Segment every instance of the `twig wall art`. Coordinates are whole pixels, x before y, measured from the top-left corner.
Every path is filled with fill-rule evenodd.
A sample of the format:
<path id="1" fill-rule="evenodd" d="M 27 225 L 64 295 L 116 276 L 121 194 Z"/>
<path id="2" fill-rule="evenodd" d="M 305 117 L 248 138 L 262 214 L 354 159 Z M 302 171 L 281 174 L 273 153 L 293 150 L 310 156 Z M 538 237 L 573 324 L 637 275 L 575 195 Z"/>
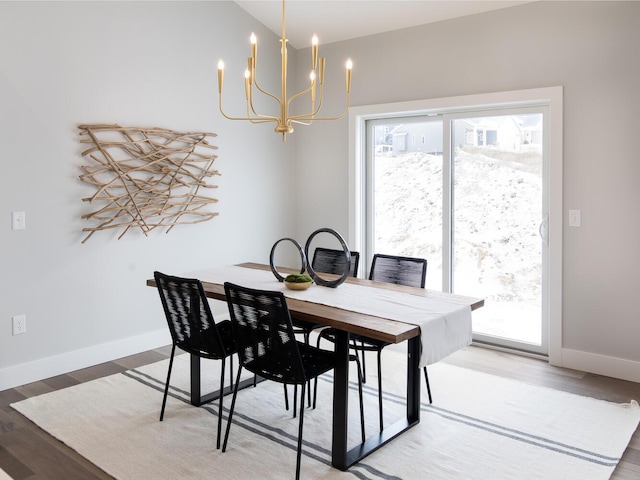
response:
<path id="1" fill-rule="evenodd" d="M 85 202 L 101 204 L 101 208 L 81 216 L 98 224 L 82 228 L 83 232 L 89 232 L 82 242 L 86 242 L 96 231 L 111 229 L 123 229 L 118 239 L 133 227 L 140 228 L 145 235 L 154 228 L 166 227 L 167 234 L 175 225 L 200 223 L 209 220 L 219 214 L 206 208 L 219 200 L 202 194 L 202 189 L 212 189 L 218 186 L 207 183 L 209 177 L 219 175 L 218 171 L 212 169 L 217 147 L 209 144 L 206 137 L 216 137 L 215 133 L 185 133 L 159 128 L 143 128 L 96 124 L 79 126 L 81 142 L 93 145 L 81 153 L 92 160 L 92 164 L 83 166 L 80 180 L 95 187 L 97 191 L 90 197 L 82 198 Z"/>

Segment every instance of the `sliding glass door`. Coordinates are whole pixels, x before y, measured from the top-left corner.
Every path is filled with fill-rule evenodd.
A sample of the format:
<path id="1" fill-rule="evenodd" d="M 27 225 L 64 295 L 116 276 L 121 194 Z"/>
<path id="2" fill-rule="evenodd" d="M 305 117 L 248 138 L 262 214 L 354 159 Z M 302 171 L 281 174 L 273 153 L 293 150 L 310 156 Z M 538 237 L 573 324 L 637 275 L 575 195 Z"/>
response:
<path id="1" fill-rule="evenodd" d="M 536 353 L 546 353 L 547 321 L 545 305 L 545 277 L 547 217 L 544 116 L 543 108 L 508 110 L 390 118 L 367 121 L 366 260 L 375 252 L 427 258 L 428 263 L 427 288 L 485 298 L 485 307 L 473 313 L 474 340 Z"/>
<path id="2" fill-rule="evenodd" d="M 543 328 L 546 324 L 542 307 L 543 254 L 546 215 L 543 196 L 543 113 L 520 113 L 504 115 L 482 115 L 451 119 L 451 243 L 451 289 L 457 293 L 485 297 L 485 307 L 473 314 L 474 336 L 477 340 L 545 353 L 547 344 L 543 344 Z"/>

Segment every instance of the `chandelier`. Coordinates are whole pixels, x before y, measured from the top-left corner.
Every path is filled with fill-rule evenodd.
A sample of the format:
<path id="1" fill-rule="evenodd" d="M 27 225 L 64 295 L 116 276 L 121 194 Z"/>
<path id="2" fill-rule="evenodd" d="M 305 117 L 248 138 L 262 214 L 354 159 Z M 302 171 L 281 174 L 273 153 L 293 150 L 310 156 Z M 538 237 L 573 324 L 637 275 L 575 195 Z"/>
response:
<path id="1" fill-rule="evenodd" d="M 318 37 L 313 34 L 311 46 L 312 67 L 309 77 L 309 86 L 304 90 L 289 97 L 287 95 L 287 50 L 285 4 L 285 0 L 283 0 L 282 5 L 281 69 L 281 97 L 262 89 L 256 78 L 257 62 L 257 38 L 253 32 L 250 37 L 251 49 L 251 56 L 247 60 L 247 67 L 245 75 L 246 117 L 233 117 L 226 114 L 222 106 L 222 99 L 224 72 L 224 63 L 221 59 L 218 64 L 218 86 L 220 111 L 225 118 L 232 120 L 247 120 L 253 123 L 265 123 L 272 122 L 276 123 L 275 132 L 282 134 L 282 140 L 286 141 L 286 135 L 293 132 L 293 124 L 309 125 L 316 120 L 337 120 L 343 118 L 348 112 L 350 96 L 352 62 L 349 58 L 346 63 L 346 103 L 345 110 L 339 115 L 335 117 L 318 117 L 322 105 L 325 70 L 325 57 L 318 57 Z M 254 106 L 253 99 L 255 90 L 278 102 L 279 114 L 266 114 L 258 112 Z M 310 106 L 306 113 L 290 115 L 290 106 L 292 101 L 303 96 L 310 96 Z"/>

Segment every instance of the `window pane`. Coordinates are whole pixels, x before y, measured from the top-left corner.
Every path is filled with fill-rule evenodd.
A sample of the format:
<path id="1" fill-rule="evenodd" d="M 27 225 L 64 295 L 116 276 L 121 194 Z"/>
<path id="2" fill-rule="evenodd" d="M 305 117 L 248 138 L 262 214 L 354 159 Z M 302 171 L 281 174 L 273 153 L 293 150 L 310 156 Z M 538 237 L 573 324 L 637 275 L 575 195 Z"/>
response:
<path id="1" fill-rule="evenodd" d="M 423 258 L 427 259 L 426 289 L 442 290 L 442 241 L 443 161 L 442 157 L 443 129 L 441 120 L 416 123 L 398 123 L 374 126 L 374 171 L 373 175 L 374 195 L 373 215 L 374 253 L 380 253 Z"/>
<path id="2" fill-rule="evenodd" d="M 461 118 L 452 122 L 453 154 L 453 289 L 455 293 L 485 297 L 485 306 L 473 314 L 473 333 L 541 345 L 542 243 L 539 233 L 542 214 L 542 114 Z"/>

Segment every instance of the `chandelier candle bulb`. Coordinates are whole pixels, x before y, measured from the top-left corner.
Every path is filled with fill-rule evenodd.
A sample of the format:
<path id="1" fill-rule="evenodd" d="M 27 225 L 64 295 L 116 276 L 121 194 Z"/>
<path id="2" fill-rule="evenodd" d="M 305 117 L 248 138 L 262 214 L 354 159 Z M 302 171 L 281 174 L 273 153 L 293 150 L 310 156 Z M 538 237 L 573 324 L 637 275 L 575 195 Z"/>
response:
<path id="1" fill-rule="evenodd" d="M 251 87 L 250 88 L 251 79 L 251 75 L 248 69 L 246 70 L 245 71 L 245 95 L 247 100 L 249 100 Z"/>
<path id="2" fill-rule="evenodd" d="M 346 90 L 347 94 L 350 94 L 351 77 L 352 65 L 352 60 L 349 58 L 346 63 Z"/>
<path id="3" fill-rule="evenodd" d="M 224 66 L 224 62 L 221 60 L 219 60 L 218 65 L 218 89 L 220 96 L 222 93 L 223 84 Z"/>
<path id="4" fill-rule="evenodd" d="M 254 63 L 257 56 L 257 38 L 253 31 L 250 37 L 251 49 L 251 56 L 254 61 Z"/>
<path id="5" fill-rule="evenodd" d="M 317 66 L 318 50 L 318 39 L 317 35 L 314 34 L 312 38 L 312 70 L 316 70 Z"/>

